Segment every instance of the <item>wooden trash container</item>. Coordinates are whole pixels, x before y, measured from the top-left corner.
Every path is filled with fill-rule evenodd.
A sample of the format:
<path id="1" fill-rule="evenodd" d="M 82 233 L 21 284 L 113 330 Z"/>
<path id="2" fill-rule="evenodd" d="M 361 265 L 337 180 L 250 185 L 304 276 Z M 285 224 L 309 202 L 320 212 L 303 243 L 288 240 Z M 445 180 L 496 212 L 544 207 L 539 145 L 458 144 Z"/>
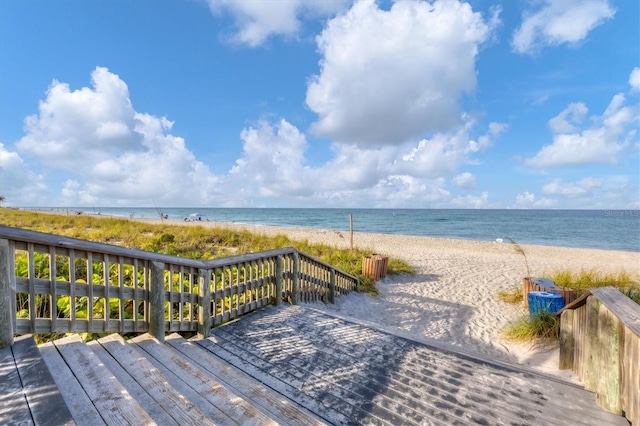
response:
<path id="1" fill-rule="evenodd" d="M 522 287 L 523 291 L 523 301 L 526 309 L 528 309 L 528 293 L 534 291 L 548 292 L 558 294 L 562 296 L 564 300 L 564 304 L 567 305 L 575 300 L 575 296 L 572 288 L 560 287 L 550 280 L 543 278 L 524 278 Z"/>
<path id="2" fill-rule="evenodd" d="M 380 279 L 386 277 L 387 273 L 388 261 L 388 256 L 381 255 L 377 254 L 374 254 L 370 256 L 364 256 L 362 260 L 362 271 L 364 275 L 375 281 Z"/>

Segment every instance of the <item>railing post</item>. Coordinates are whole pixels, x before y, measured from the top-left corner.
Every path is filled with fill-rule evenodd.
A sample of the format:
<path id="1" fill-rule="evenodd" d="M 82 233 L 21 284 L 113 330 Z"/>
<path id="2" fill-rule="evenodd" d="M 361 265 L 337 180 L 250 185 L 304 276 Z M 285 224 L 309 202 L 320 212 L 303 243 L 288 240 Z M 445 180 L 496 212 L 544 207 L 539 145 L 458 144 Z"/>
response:
<path id="1" fill-rule="evenodd" d="M 164 343 L 165 327 L 165 313 L 164 304 L 165 300 L 164 281 L 164 271 L 165 267 L 164 263 L 152 261 L 151 264 L 151 274 L 149 300 L 150 306 L 149 331 L 150 334 L 162 343 Z"/>
<path id="2" fill-rule="evenodd" d="M 197 335 L 198 339 L 203 339 L 208 338 L 211 330 L 211 270 L 200 269 L 198 270 L 199 278 L 199 296 L 198 319 L 198 330 Z"/>
<path id="3" fill-rule="evenodd" d="M 11 258 L 16 255 L 12 251 L 8 240 L 4 239 L 0 239 L 0 348 L 7 347 L 13 345 L 14 325 L 16 314 L 14 305 L 15 301 L 15 273 L 11 267 Z"/>
<path id="4" fill-rule="evenodd" d="M 330 278 L 329 289 L 328 299 L 331 304 L 335 303 L 335 293 L 336 277 L 336 273 L 334 268 L 331 268 L 330 274 Z"/>
<path id="5" fill-rule="evenodd" d="M 575 339 L 573 326 L 574 318 L 574 310 L 568 309 L 561 312 L 560 329 L 559 362 L 559 370 L 573 369 L 574 364 Z"/>
<path id="6" fill-rule="evenodd" d="M 276 259 L 275 272 L 276 277 L 275 290 L 276 294 L 275 295 L 275 305 L 279 305 L 282 301 L 283 275 L 282 277 L 283 265 L 283 255 L 278 255 Z"/>
<path id="7" fill-rule="evenodd" d="M 292 272 L 293 276 L 292 285 L 291 304 L 298 304 L 299 288 L 299 254 L 297 250 L 293 254 L 293 270 Z"/>

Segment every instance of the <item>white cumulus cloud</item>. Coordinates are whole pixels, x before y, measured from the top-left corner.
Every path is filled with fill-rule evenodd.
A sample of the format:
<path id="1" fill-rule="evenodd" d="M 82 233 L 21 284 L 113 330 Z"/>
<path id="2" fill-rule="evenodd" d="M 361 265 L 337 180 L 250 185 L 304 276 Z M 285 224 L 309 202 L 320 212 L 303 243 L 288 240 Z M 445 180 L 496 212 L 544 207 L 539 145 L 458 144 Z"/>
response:
<path id="1" fill-rule="evenodd" d="M 476 184 L 476 180 L 475 176 L 468 172 L 465 172 L 459 175 L 458 175 L 453 178 L 453 183 L 459 187 L 469 189 L 474 188 Z"/>
<path id="2" fill-rule="evenodd" d="M 474 90 L 476 83 L 475 61 L 480 45 L 489 39 L 497 20 L 498 10 L 486 23 L 480 13 L 474 12 L 469 4 L 456 1 L 436 1 L 432 3 L 414 0 L 395 2 L 389 10 L 383 10 L 372 0 L 356 2 L 348 12 L 329 21 L 317 40 L 318 48 L 321 54 L 320 73 L 310 79 L 307 90 L 306 103 L 311 110 L 318 114 L 318 119 L 312 126 L 312 132 L 340 143 L 374 146 L 403 143 L 407 140 L 423 137 L 426 133 L 445 132 L 457 128 L 462 121 L 457 102 L 461 94 Z"/>
<path id="3" fill-rule="evenodd" d="M 215 14 L 226 12 L 232 15 L 235 22 L 236 32 L 230 37 L 233 41 L 253 47 L 261 45 L 272 35 L 293 36 L 297 34 L 300 29 L 302 21 L 308 17 L 322 17 L 331 16 L 345 7 L 347 0 L 292 0 L 258 1 L 218 0 L 207 0 L 211 10 Z"/>
<path id="4" fill-rule="evenodd" d="M 42 175 L 34 173 L 17 152 L 8 150 L 3 143 L 0 143 L 0 196 L 6 197 L 2 205 L 21 205 L 38 206 L 47 204 L 48 190 L 47 186 Z"/>
<path id="5" fill-rule="evenodd" d="M 590 125 L 581 127 L 588 110 L 584 104 L 580 103 L 571 104 L 557 116 L 548 121 L 550 128 L 554 131 L 553 142 L 545 146 L 533 157 L 525 160 L 525 165 L 538 168 L 542 168 L 603 163 L 613 164 L 617 163 L 619 156 L 632 142 L 637 136 L 637 124 L 640 117 L 638 104 L 626 105 L 625 95 L 620 93 L 614 96 L 602 115 L 590 117 Z"/>
<path id="6" fill-rule="evenodd" d="M 61 194 L 61 203 L 68 204 L 78 201 L 92 200 L 102 204 L 131 205 L 154 201 L 166 205 L 200 205 L 210 203 L 220 192 L 220 178 L 212 174 L 207 166 L 197 160 L 191 151 L 186 148 L 184 140 L 171 134 L 172 123 L 165 118 L 135 111 L 130 100 L 127 85 L 119 76 L 102 67 L 97 67 L 91 74 L 92 86 L 73 90 L 66 84 L 54 80 L 47 92 L 46 99 L 40 102 L 38 113 L 25 119 L 25 135 L 15 144 L 20 153 L 38 160 L 52 170 L 65 170 L 76 176 L 67 181 Z"/>
<path id="7" fill-rule="evenodd" d="M 632 91 L 640 91 L 640 68 L 636 67 L 637 68 L 634 68 L 630 75 L 629 80 L 629 84 L 631 87 Z"/>
<path id="8" fill-rule="evenodd" d="M 557 46 L 563 44 L 573 45 L 585 39 L 590 31 L 614 16 L 616 12 L 607 0 L 546 0 L 536 3 L 542 6 L 536 11 L 526 11 L 523 15 L 523 21 L 520 27 L 514 32 L 511 43 L 515 52 L 525 54 L 532 54 L 536 53 L 546 46 Z"/>
<path id="9" fill-rule="evenodd" d="M 593 193 L 593 191 L 603 186 L 600 180 L 588 177 L 574 183 L 566 183 L 558 178 L 543 186 L 542 190 L 543 194 L 552 195 L 558 195 L 571 198 L 580 197 L 584 197 Z"/>

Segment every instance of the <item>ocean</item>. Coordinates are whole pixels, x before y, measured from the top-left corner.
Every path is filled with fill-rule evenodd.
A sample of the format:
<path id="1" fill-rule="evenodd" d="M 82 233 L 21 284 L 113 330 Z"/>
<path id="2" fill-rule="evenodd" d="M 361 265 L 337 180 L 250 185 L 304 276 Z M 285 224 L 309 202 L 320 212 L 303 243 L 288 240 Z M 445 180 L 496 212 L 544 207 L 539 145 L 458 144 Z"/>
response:
<path id="1" fill-rule="evenodd" d="M 397 234 L 491 241 L 501 238 L 506 241 L 507 237 L 519 243 L 584 248 L 593 248 L 615 250 L 640 251 L 640 210 L 479 210 L 457 209 L 308 209 L 286 208 L 111 208 L 102 207 L 89 208 L 69 208 L 69 211 L 84 211 L 88 213 L 134 218 L 158 218 L 160 211 L 171 219 L 183 220 L 193 213 L 203 213 L 211 221 L 313 228 L 349 231 L 349 215 L 352 215 L 354 231 L 389 234 Z M 63 212 L 67 209 L 48 209 Z"/>

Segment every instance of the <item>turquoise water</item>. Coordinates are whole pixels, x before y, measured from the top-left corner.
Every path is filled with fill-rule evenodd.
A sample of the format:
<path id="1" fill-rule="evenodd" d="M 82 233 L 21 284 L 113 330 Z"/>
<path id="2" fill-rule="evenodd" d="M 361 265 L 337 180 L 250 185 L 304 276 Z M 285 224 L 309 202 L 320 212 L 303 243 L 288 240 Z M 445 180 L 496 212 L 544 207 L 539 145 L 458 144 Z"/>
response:
<path id="1" fill-rule="evenodd" d="M 498 210 L 434 209 L 266 209 L 244 208 L 165 208 L 161 211 L 171 218 L 181 220 L 196 212 L 204 214 L 212 221 L 316 228 L 349 231 L 349 215 L 353 215 L 354 231 L 426 236 L 489 241 L 509 237 L 520 243 L 559 246 L 640 251 L 640 210 Z M 68 210 L 83 210 L 88 213 L 96 213 L 126 217 L 141 217 L 158 218 L 159 210 L 155 208 L 76 208 Z"/>

